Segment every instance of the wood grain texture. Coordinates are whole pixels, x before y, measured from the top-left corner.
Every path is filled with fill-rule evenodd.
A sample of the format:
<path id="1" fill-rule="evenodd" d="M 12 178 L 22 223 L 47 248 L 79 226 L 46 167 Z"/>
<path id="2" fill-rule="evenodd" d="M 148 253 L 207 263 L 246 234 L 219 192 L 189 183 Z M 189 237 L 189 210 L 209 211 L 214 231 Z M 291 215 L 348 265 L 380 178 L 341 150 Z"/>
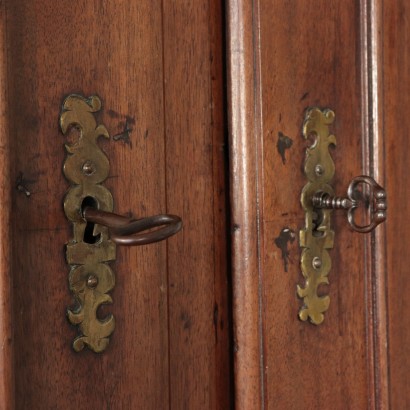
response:
<path id="1" fill-rule="evenodd" d="M 164 93 L 167 172 L 166 177 L 167 206 L 169 210 L 178 209 L 184 222 L 183 232 L 168 243 L 169 296 L 170 407 L 188 409 L 230 409 L 229 346 L 229 333 L 227 295 L 226 212 L 225 201 L 224 132 L 223 113 L 222 32 L 220 3 L 215 1 L 198 3 L 188 0 L 177 2 L 165 2 L 163 11 L 164 25 Z"/>
<path id="2" fill-rule="evenodd" d="M 13 360 L 12 325 L 12 300 L 11 259 L 11 233 L 10 226 L 11 202 L 10 157 L 8 114 L 7 58 L 7 44 L 5 4 L 0 2 L 0 409 L 10 409 L 14 408 L 14 383 Z"/>
<path id="3" fill-rule="evenodd" d="M 75 8 L 65 4 L 58 8 L 51 0 L 6 1 L 8 25 L 9 116 L 11 141 L 11 181 L 20 177 L 31 195 L 13 189 L 13 262 L 15 327 L 16 409 L 37 408 L 119 409 L 218 408 L 229 408 L 229 364 L 225 213 L 224 158 L 218 150 L 223 143 L 221 48 L 221 31 L 214 28 L 213 13 L 219 2 L 205 2 L 199 8 L 186 1 L 162 1 L 119 2 L 78 1 Z M 97 116 L 113 136 L 130 127 L 130 144 L 121 139 L 100 142 L 110 159 L 110 175 L 106 183 L 114 197 L 116 212 L 140 217 L 166 212 L 182 215 L 185 230 L 167 242 L 134 248 L 118 248 L 115 265 L 116 286 L 112 294 L 114 304 L 103 310 L 115 314 L 116 328 L 107 352 L 99 356 L 90 352 L 74 353 L 69 346 L 77 332 L 65 320 L 65 308 L 72 301 L 67 282 L 68 268 L 64 259 L 64 245 L 71 237 L 71 228 L 64 216 L 61 202 L 68 187 L 61 170 L 65 155 L 63 147 L 64 139 L 58 129 L 59 110 L 64 96 L 76 92 L 87 96 L 97 93 L 103 101 L 103 111 Z"/>
<path id="4" fill-rule="evenodd" d="M 240 0 L 227 1 L 227 62 L 228 110 L 230 145 L 230 179 L 232 262 L 232 278 L 234 334 L 235 404 L 237 409 L 257 409 L 261 407 L 263 386 L 262 382 L 260 341 L 262 336 L 260 329 L 260 287 L 258 258 L 259 254 L 257 168 L 258 136 L 256 132 L 257 121 L 255 107 L 257 103 L 255 99 L 255 82 L 256 78 L 254 62 L 255 53 L 254 44 L 254 27 L 252 3 Z"/>
<path id="5" fill-rule="evenodd" d="M 365 30 L 380 30 L 379 21 L 372 23 L 374 2 L 355 2 L 317 1 L 314 6 L 302 1 L 289 3 L 261 0 L 245 7 L 240 1 L 230 2 L 228 18 L 228 57 L 230 61 L 230 107 L 232 161 L 231 170 L 233 219 L 251 220 L 250 229 L 242 239 L 242 248 L 237 246 L 233 236 L 234 320 L 235 334 L 243 334 L 251 343 L 241 357 L 235 356 L 236 401 L 240 407 L 245 399 L 250 403 L 254 400 L 252 408 L 385 408 L 388 404 L 386 363 L 386 319 L 383 256 L 376 253 L 384 248 L 349 230 L 345 214 L 334 213 L 335 246 L 331 252 L 332 266 L 327 289 L 332 300 L 323 325 L 318 327 L 296 320 L 301 301 L 296 297 L 295 285 L 302 282 L 299 264 L 298 232 L 304 224 L 304 216 L 299 203 L 300 191 L 306 182 L 301 169 L 307 142 L 302 139 L 301 130 L 305 109 L 312 106 L 329 107 L 337 113 L 333 129 L 339 145 L 332 155 L 336 164 L 335 191 L 344 195 L 348 183 L 354 176 L 371 171 L 378 177 L 383 166 L 378 155 L 383 150 L 381 141 L 375 139 L 374 113 L 368 110 L 379 109 L 371 71 L 374 67 L 371 44 L 376 35 Z M 280 232 L 286 228 L 293 230 L 296 240 L 288 243 L 289 259 L 285 268 L 284 251 L 276 245 Z M 285 152 L 278 152 L 278 136 L 287 136 L 293 143 Z M 261 355 L 263 359 L 263 377 L 247 377 L 258 374 Z M 262 333 L 258 325 L 258 309 L 262 309 Z M 263 351 L 258 350 L 256 337 L 263 338 Z M 262 287 L 262 302 L 257 301 L 259 283 Z M 383 239 L 382 228 L 373 238 Z M 260 261 L 253 252 L 257 252 L 259 243 Z M 246 314 L 238 307 L 247 305 Z M 368 144 L 381 144 L 376 150 Z M 235 167 L 237 160 L 242 167 Z"/>
<path id="6" fill-rule="evenodd" d="M 369 385 L 373 384 L 368 375 L 366 336 L 367 332 L 366 291 L 364 276 L 364 237 L 349 230 L 345 215 L 341 212 L 332 214 L 335 243 L 330 253 L 332 263 L 327 290 L 331 301 L 323 325 L 316 326 L 298 321 L 297 314 L 302 303 L 295 295 L 295 283 L 303 283 L 299 263 L 300 253 L 297 234 L 304 225 L 304 215 L 299 202 L 300 191 L 306 181 L 301 169 L 307 143 L 300 134 L 306 107 L 318 106 L 335 110 L 336 118 L 332 130 L 337 139 L 337 147 L 332 153 L 336 168 L 333 184 L 335 191 L 344 194 L 347 185 L 353 177 L 362 173 L 361 122 L 360 16 L 357 2 L 317 1 L 314 7 L 301 1 L 291 4 L 283 2 L 272 8 L 272 2 L 262 0 L 260 4 L 263 107 L 263 157 L 264 195 L 261 215 L 264 226 L 264 248 L 262 252 L 263 280 L 264 357 L 266 391 L 265 404 L 267 408 L 304 408 L 365 409 L 368 404 Z M 288 272 L 285 271 L 281 250 L 274 241 L 285 227 L 295 231 L 296 240 L 289 244 L 290 254 Z M 286 163 L 279 155 L 277 145 L 279 132 L 293 140 L 293 145 L 286 153 Z"/>
<path id="7" fill-rule="evenodd" d="M 386 225 L 387 237 L 387 285 L 389 325 L 389 354 L 390 400 L 392 409 L 403 409 L 410 408 L 410 380 L 408 375 L 410 367 L 410 318 L 408 313 L 410 309 L 410 284 L 408 278 L 410 259 L 409 251 L 410 241 L 408 234 L 410 227 L 410 191 L 407 177 L 410 149 L 409 141 L 410 125 L 409 111 L 410 101 L 410 52 L 409 48 L 410 28 L 410 4 L 406 1 L 389 2 L 384 0 L 382 12 L 384 18 L 383 27 L 383 117 L 385 145 L 385 173 L 389 212 Z"/>

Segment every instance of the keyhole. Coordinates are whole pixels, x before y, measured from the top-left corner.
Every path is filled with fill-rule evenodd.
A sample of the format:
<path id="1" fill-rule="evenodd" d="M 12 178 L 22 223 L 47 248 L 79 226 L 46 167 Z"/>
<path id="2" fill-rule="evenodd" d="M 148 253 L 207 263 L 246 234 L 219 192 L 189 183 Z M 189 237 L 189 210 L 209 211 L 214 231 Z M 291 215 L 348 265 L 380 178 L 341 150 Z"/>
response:
<path id="1" fill-rule="evenodd" d="M 315 209 L 313 212 L 313 216 L 312 220 L 313 224 L 312 235 L 315 237 L 322 237 L 324 236 L 324 232 L 319 230 L 323 222 L 324 217 L 322 209 Z"/>
<path id="2" fill-rule="evenodd" d="M 94 244 L 98 242 L 100 240 L 101 234 L 99 234 L 96 236 L 93 235 L 94 228 L 95 224 L 92 222 L 87 221 L 86 226 L 84 231 L 84 235 L 83 242 L 90 244 Z M 98 204 L 96 200 L 92 197 L 85 197 L 83 200 L 81 208 L 82 212 L 83 212 L 86 207 L 90 207 L 98 209 Z"/>

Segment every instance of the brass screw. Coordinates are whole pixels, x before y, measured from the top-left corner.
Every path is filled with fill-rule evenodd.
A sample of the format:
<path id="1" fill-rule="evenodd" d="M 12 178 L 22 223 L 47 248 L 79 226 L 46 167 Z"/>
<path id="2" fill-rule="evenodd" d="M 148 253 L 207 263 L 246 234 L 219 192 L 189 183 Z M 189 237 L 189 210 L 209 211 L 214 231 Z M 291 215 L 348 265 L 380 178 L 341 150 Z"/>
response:
<path id="1" fill-rule="evenodd" d="M 89 275 L 87 279 L 87 286 L 90 288 L 95 288 L 98 284 L 98 278 L 94 275 Z"/>
<path id="2" fill-rule="evenodd" d="M 92 175 L 92 174 L 96 172 L 94 164 L 90 161 L 87 161 L 83 164 L 82 169 L 83 173 L 88 176 Z"/>
<path id="3" fill-rule="evenodd" d="M 322 265 L 322 262 L 320 258 L 318 257 L 314 257 L 312 261 L 312 265 L 314 269 L 320 269 Z"/>
<path id="4" fill-rule="evenodd" d="M 315 167 L 315 172 L 317 176 L 320 176 L 324 174 L 324 169 L 322 165 L 321 164 L 317 164 Z"/>

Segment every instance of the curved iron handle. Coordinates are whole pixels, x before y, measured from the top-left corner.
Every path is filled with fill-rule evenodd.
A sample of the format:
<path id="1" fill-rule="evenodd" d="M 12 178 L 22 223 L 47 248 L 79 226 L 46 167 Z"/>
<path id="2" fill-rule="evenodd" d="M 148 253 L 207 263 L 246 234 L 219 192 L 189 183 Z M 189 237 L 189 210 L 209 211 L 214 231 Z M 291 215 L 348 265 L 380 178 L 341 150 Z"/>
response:
<path id="1" fill-rule="evenodd" d="M 349 185 L 347 192 L 347 197 L 340 197 L 332 196 L 325 192 L 320 191 L 313 196 L 312 201 L 314 208 L 327 209 L 344 209 L 348 211 L 348 221 L 353 230 L 362 233 L 367 233 L 372 231 L 378 225 L 386 220 L 387 202 L 387 196 L 385 191 L 372 177 L 362 175 L 353 179 Z M 370 222 L 368 225 L 358 225 L 355 221 L 354 212 L 362 203 L 369 202 Z M 363 183 L 369 187 L 369 194 L 364 200 L 357 197 L 357 186 Z"/>
<path id="2" fill-rule="evenodd" d="M 153 243 L 164 240 L 180 231 L 182 227 L 182 221 L 180 217 L 174 215 L 164 214 L 144 218 L 136 220 L 119 215 L 114 213 L 102 211 L 92 207 L 86 207 L 83 211 L 83 218 L 87 221 L 105 226 L 109 229 L 111 240 L 117 244 L 129 246 L 134 245 L 141 245 Z M 162 228 L 151 231 L 148 230 L 162 226 Z"/>

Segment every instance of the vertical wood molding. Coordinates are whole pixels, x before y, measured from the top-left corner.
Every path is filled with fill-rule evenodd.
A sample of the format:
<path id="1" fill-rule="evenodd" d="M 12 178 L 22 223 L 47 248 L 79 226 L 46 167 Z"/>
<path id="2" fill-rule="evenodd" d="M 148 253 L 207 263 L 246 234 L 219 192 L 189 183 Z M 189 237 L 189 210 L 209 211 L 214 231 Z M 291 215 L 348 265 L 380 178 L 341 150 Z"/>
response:
<path id="1" fill-rule="evenodd" d="M 95 409 L 107 407 L 152 409 L 185 408 L 230 408 L 230 381 L 226 253 L 225 156 L 221 149 L 225 135 L 222 63 L 222 28 L 210 17 L 221 0 L 197 4 L 191 1 L 144 0 L 137 2 L 105 3 L 103 7 L 92 1 L 80 0 L 74 8 L 56 8 L 53 0 L 8 0 L 7 4 L 8 90 L 7 112 L 12 156 L 10 163 L 11 185 L 23 173 L 33 194 L 29 197 L 9 186 L 13 202 L 11 212 L 12 229 L 13 311 L 17 313 L 13 328 L 15 396 L 17 408 L 35 408 L 40 403 L 43 408 L 78 408 L 86 397 Z M 72 300 L 65 278 L 68 273 L 63 248 L 73 233 L 63 214 L 62 202 L 68 185 L 61 171 L 65 156 L 63 145 L 65 141 L 58 129 L 58 117 L 63 97 L 69 93 L 98 94 L 102 100 L 101 119 L 112 137 L 101 144 L 110 160 L 110 175 L 106 183 L 114 196 L 115 212 L 140 217 L 167 212 L 182 216 L 184 229 L 168 241 L 148 246 L 118 249 L 115 265 L 116 285 L 112 294 L 114 302 L 100 313 L 113 313 L 118 320 L 109 348 L 102 356 L 87 351 L 77 354 L 71 351 L 70 342 L 76 330 L 65 321 L 64 309 Z M 47 320 L 38 320 L 37 312 L 47 312 Z M 12 409 L 0 397 L 0 409 Z M 11 203 L 3 205 L 8 213 Z M 10 264 L 3 259 L 4 268 Z"/>
<path id="2" fill-rule="evenodd" d="M 389 404 L 391 409 L 410 409 L 410 379 L 408 374 L 410 367 L 410 318 L 408 314 L 410 307 L 410 283 L 408 279 L 410 260 L 410 239 L 408 235 L 410 228 L 410 191 L 407 177 L 409 170 L 409 145 L 410 123 L 409 111 L 410 101 L 410 51 L 409 47 L 410 29 L 410 3 L 406 0 L 389 1 L 377 0 L 379 14 L 383 19 L 383 26 L 379 28 L 380 48 L 379 57 L 381 64 L 379 87 L 382 96 L 381 111 L 383 122 L 379 127 L 384 145 L 379 144 L 380 152 L 373 155 L 380 161 L 384 161 L 384 176 L 388 199 L 388 218 L 385 225 L 387 257 L 381 260 L 378 253 L 376 261 L 378 266 L 381 262 L 386 265 L 383 286 L 386 292 L 388 325 L 387 331 L 388 337 L 385 343 L 388 349 L 388 382 Z M 375 237 L 376 244 L 380 244 L 379 239 Z"/>
<path id="3" fill-rule="evenodd" d="M 385 150 L 383 126 L 383 108 L 382 43 L 383 29 L 382 0 L 361 0 L 361 33 L 362 108 L 363 172 L 367 175 L 372 175 L 381 185 L 385 187 L 384 162 L 384 154 Z M 376 231 L 366 238 L 366 272 L 368 304 L 368 332 L 369 372 L 374 385 L 369 386 L 369 398 L 376 409 L 389 409 L 388 368 L 387 306 L 386 267 L 386 231 L 385 224 L 381 224 Z"/>
<path id="4" fill-rule="evenodd" d="M 227 46 L 228 116 L 230 140 L 230 180 L 232 247 L 233 316 L 235 385 L 235 405 L 237 409 L 258 409 L 262 408 L 261 351 L 260 345 L 261 331 L 259 310 L 260 304 L 258 249 L 258 236 L 257 147 L 256 124 L 258 120 L 256 112 L 255 89 L 256 76 L 254 39 L 253 2 L 241 0 L 230 0 L 227 4 Z"/>
<path id="5" fill-rule="evenodd" d="M 0 59 L 0 408 L 5 409 L 10 409 L 14 408 L 13 380 L 14 382 L 13 371 L 12 330 L 11 323 L 11 278 L 10 267 L 11 263 L 10 254 L 11 250 L 10 245 L 10 210 L 11 206 L 10 193 L 9 157 L 10 159 L 7 113 L 7 54 L 6 31 L 6 6 L 2 1 L 0 15 L 0 50 L 1 54 Z"/>

